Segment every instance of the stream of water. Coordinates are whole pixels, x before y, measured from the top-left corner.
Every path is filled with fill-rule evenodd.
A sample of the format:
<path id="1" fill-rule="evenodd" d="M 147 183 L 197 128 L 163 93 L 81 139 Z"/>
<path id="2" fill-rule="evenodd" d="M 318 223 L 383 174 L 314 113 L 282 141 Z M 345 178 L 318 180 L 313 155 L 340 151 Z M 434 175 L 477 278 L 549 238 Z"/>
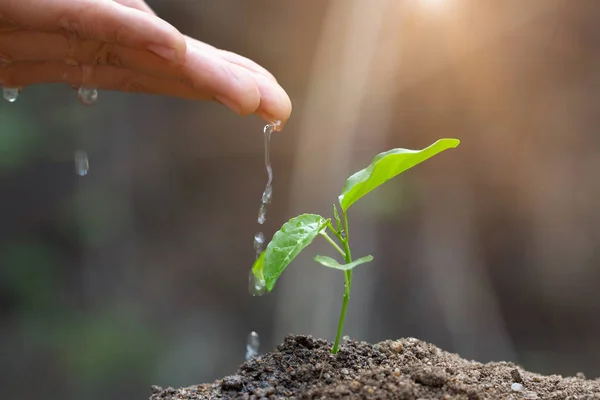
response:
<path id="1" fill-rule="evenodd" d="M 267 206 L 271 203 L 273 191 L 272 187 L 273 179 L 273 172 L 270 160 L 270 142 L 273 131 L 278 130 L 281 124 L 281 121 L 275 121 L 266 125 L 263 130 L 264 150 L 264 160 L 268 178 L 266 185 L 261 197 L 261 203 L 259 207 L 258 216 L 257 220 L 260 225 L 264 224 L 266 220 L 267 210 Z M 265 285 L 265 281 L 257 279 L 250 270 L 249 279 L 249 291 L 252 296 L 260 296 L 264 294 L 266 290 Z M 258 258 L 264 249 L 265 241 L 264 232 L 260 231 L 255 234 L 254 241 L 254 249 L 256 253 L 256 258 Z"/>

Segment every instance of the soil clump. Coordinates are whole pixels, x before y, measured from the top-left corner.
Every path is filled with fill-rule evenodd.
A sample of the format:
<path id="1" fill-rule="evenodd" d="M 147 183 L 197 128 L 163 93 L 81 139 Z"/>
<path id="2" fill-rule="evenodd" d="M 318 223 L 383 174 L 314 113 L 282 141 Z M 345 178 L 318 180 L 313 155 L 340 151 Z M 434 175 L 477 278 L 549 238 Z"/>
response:
<path id="1" fill-rule="evenodd" d="M 272 352 L 263 354 L 242 364 L 235 374 L 227 376 L 215 382 L 176 389 L 153 386 L 150 400 L 265 399 L 450 399 L 476 400 L 483 399 L 542 399 L 559 400 L 600 399 L 600 380 L 591 380 L 578 373 L 576 377 L 546 376 L 529 372 L 510 362 L 480 363 L 463 359 L 457 355 L 442 350 L 431 344 L 412 338 L 385 341 L 375 344 L 350 340 L 345 341 L 337 355 L 330 354 L 331 343 L 310 336 L 290 335 Z"/>

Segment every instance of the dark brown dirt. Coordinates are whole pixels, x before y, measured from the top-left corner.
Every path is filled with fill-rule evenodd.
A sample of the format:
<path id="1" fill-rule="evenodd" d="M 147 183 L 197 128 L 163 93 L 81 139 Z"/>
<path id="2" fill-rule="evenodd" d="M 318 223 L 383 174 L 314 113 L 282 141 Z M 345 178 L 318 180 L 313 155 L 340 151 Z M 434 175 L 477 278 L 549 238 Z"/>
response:
<path id="1" fill-rule="evenodd" d="M 244 399 L 462 399 L 553 399 L 600 399 L 600 380 L 589 380 L 582 376 L 564 378 L 557 375 L 545 376 L 525 371 L 512 363 L 502 362 L 484 364 L 463 359 L 456 355 L 443 351 L 432 345 L 413 338 L 382 342 L 374 345 L 363 342 L 347 341 L 335 356 L 330 353 L 331 343 L 305 336 L 288 336 L 276 351 L 262 355 L 241 365 L 236 374 L 228 376 L 211 384 L 204 384 L 180 389 L 152 387 L 151 400 Z"/>

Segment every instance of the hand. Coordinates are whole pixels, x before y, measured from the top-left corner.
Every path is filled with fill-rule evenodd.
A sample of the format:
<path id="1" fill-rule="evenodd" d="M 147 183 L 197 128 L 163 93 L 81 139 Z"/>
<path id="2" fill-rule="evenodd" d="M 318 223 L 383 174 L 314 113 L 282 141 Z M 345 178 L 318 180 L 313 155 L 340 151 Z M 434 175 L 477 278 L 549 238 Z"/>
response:
<path id="1" fill-rule="evenodd" d="M 284 125 L 291 113 L 291 102 L 287 94 L 268 71 L 251 60 L 230 52 L 224 51 L 183 35 L 171 25 L 156 16 L 143 0 L 1 0 L 0 5 L 0 84 L 5 87 L 23 87 L 34 84 L 63 82 L 73 86 L 141 93 L 169 95 L 192 100 L 216 100 L 241 115 L 256 114 L 267 121 L 281 120 Z"/>

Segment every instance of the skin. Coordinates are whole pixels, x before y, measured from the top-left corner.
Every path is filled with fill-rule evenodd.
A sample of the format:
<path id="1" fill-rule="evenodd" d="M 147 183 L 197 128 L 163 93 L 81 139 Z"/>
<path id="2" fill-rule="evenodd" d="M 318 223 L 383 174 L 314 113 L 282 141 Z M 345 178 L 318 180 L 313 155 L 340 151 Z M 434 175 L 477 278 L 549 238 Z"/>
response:
<path id="1" fill-rule="evenodd" d="M 0 0 L 0 84 L 5 87 L 23 87 L 35 84 L 63 82 L 74 87 L 93 87 L 98 89 L 173 96 L 186 99 L 218 101 L 242 116 L 255 114 L 267 121 L 280 120 L 283 126 L 290 116 L 292 108 L 290 98 L 271 73 L 256 63 L 237 54 L 221 50 L 182 34 L 177 29 L 157 16 L 143 0 Z"/>

